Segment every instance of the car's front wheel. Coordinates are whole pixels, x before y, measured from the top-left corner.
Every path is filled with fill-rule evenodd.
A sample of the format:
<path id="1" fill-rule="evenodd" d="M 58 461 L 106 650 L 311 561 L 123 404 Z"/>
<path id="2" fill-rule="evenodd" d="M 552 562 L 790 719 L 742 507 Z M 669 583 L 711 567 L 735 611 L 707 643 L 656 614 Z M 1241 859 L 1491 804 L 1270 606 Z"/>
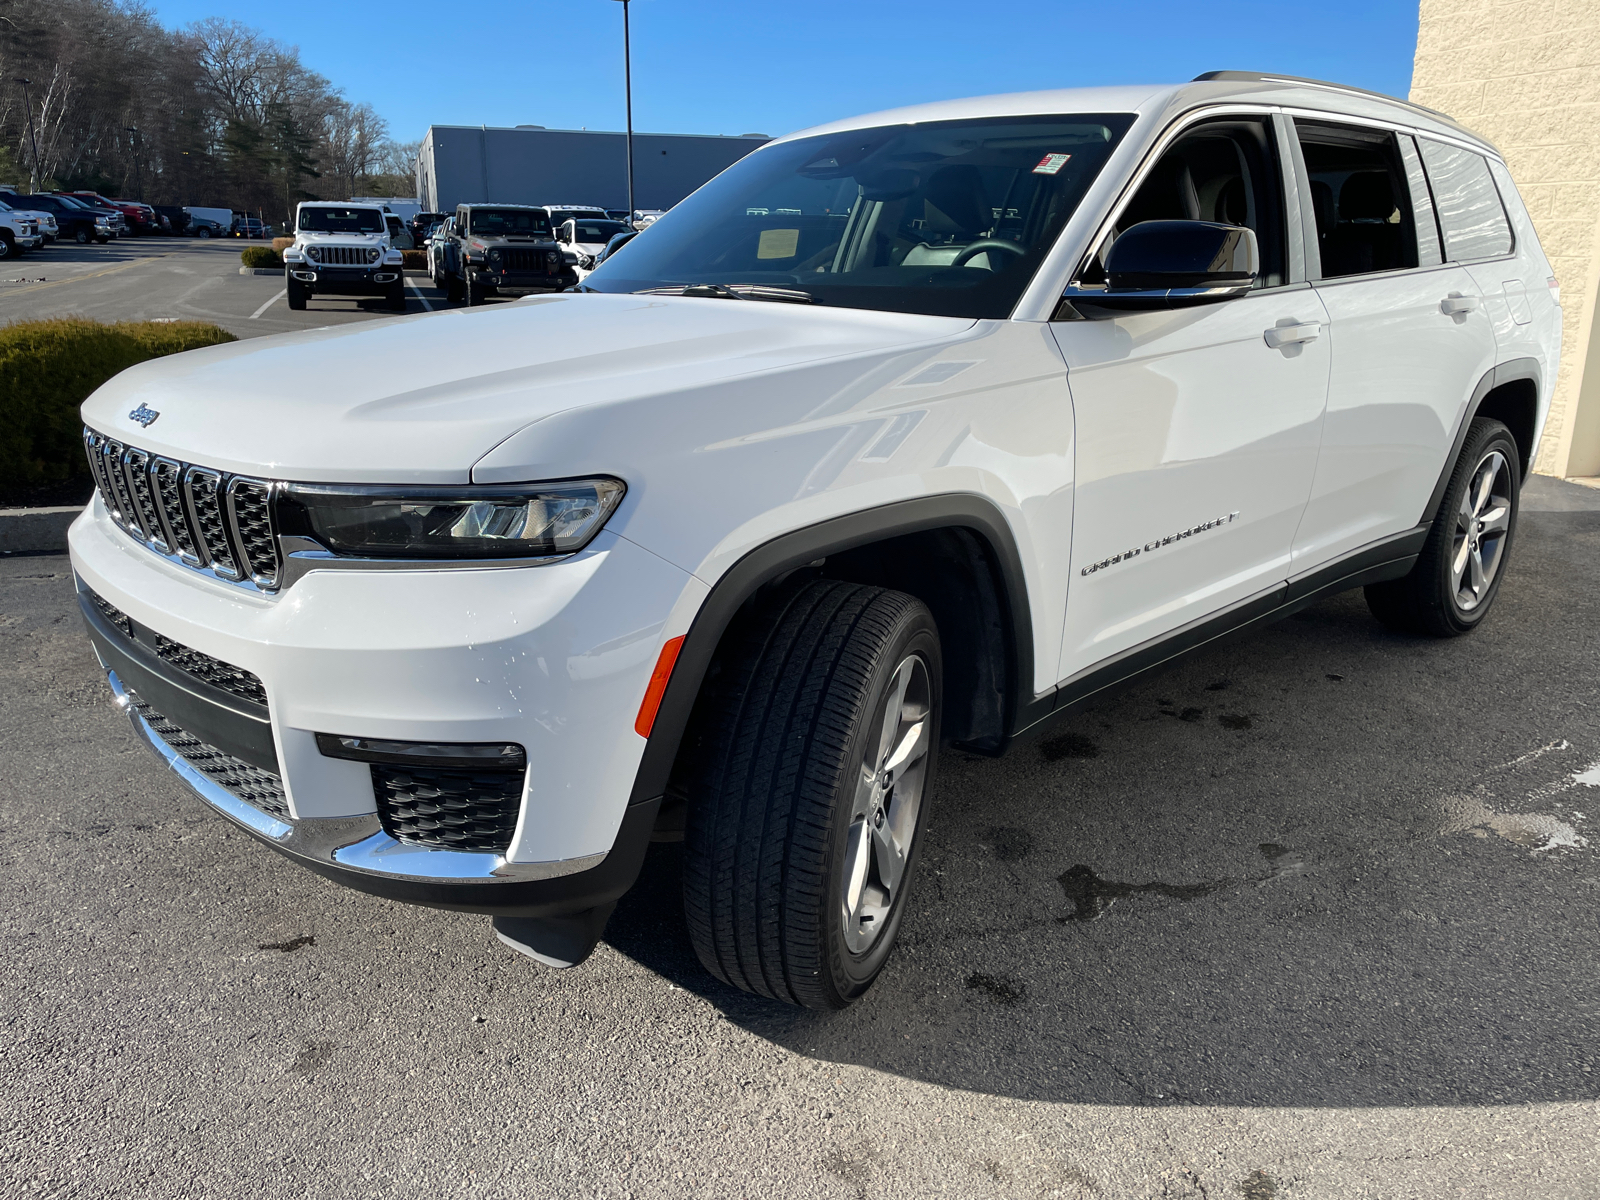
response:
<path id="1" fill-rule="evenodd" d="M 942 662 L 938 630 L 927 607 L 910 595 L 857 584 L 818 580 L 770 599 L 747 618 L 714 672 L 697 729 L 700 758 L 693 779 L 685 841 L 684 902 L 691 937 L 702 963 L 719 978 L 750 992 L 815 1009 L 842 1009 L 868 989 L 890 956 L 901 920 L 932 779 L 940 726 Z"/>
<path id="2" fill-rule="evenodd" d="M 1458 636 L 1470 632 L 1484 619 L 1498 594 L 1515 536 L 1521 489 L 1520 456 L 1514 439 L 1505 425 L 1489 418 L 1474 419 L 1421 554 L 1411 572 L 1402 579 L 1366 586 L 1365 593 L 1369 609 L 1383 624 L 1400 631 L 1442 637 Z"/>
<path id="3" fill-rule="evenodd" d="M 287 305 L 291 310 L 300 311 L 306 308 L 310 292 L 306 285 L 290 275 L 286 282 L 286 299 Z"/>

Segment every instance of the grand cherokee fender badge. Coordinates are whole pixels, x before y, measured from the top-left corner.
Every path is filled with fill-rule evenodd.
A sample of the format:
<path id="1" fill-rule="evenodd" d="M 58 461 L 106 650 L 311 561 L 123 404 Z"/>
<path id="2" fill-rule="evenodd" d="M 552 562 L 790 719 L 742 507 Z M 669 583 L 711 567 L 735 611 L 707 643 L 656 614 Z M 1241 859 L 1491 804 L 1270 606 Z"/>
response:
<path id="1" fill-rule="evenodd" d="M 160 413 L 142 403 L 128 414 L 128 418 L 138 423 L 143 427 L 147 427 L 159 417 Z"/>
<path id="2" fill-rule="evenodd" d="M 1235 511 L 1228 514 L 1206 521 L 1173 534 L 1159 538 L 1088 565 L 1079 570 L 1081 576 L 1089 575 L 1116 564 L 1130 560 L 1145 552 L 1150 552 L 1210 530 L 1230 524 L 1240 515 Z"/>

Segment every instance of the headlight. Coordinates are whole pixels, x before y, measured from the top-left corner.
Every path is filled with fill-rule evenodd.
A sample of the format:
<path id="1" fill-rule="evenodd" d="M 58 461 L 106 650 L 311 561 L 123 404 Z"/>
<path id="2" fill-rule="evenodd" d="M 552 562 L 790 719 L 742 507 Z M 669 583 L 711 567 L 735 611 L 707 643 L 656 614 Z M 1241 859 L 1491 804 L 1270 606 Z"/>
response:
<path id="1" fill-rule="evenodd" d="M 307 249 L 305 253 L 312 261 L 321 262 L 321 248 L 313 246 Z"/>
<path id="2" fill-rule="evenodd" d="M 563 257 L 558 251 L 546 251 L 546 262 L 551 271 L 559 270 L 563 262 Z"/>
<path id="3" fill-rule="evenodd" d="M 492 250 L 489 254 L 489 260 L 492 262 L 499 262 L 502 258 L 502 253 L 498 250 Z"/>
<path id="4" fill-rule="evenodd" d="M 380 257 L 380 251 L 376 248 L 367 249 L 367 261 L 370 263 L 375 263 L 379 261 Z"/>
<path id="5" fill-rule="evenodd" d="M 625 484 L 612 478 L 593 478 L 548 483 L 450 487 L 332 487 L 289 484 L 278 500 L 279 533 L 313 538 L 336 553 L 375 558 L 435 559 L 543 557 L 577 552 L 597 534 L 625 494 Z"/>

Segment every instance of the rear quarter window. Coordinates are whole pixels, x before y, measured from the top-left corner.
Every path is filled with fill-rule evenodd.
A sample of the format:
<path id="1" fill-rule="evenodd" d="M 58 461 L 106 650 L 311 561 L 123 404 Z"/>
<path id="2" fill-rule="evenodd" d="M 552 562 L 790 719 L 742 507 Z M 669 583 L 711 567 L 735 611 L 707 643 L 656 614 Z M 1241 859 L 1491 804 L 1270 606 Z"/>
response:
<path id="1" fill-rule="evenodd" d="M 1444 240 L 1446 258 L 1452 261 L 1468 261 L 1506 255 L 1512 253 L 1513 241 L 1509 220 L 1486 159 L 1473 151 L 1422 138 L 1419 142 Z"/>

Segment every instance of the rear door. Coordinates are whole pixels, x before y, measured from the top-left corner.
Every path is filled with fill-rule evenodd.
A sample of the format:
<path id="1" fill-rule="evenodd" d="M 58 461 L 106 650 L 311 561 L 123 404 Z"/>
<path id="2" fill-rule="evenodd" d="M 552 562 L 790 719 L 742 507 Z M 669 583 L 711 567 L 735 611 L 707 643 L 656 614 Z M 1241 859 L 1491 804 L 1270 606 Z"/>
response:
<path id="1" fill-rule="evenodd" d="M 1445 463 L 1464 407 L 1478 381 L 1494 364 L 1495 342 L 1481 287 L 1463 267 L 1446 261 L 1419 153 L 1412 137 L 1381 127 L 1296 118 L 1295 123 L 1318 233 L 1310 252 L 1318 294 L 1328 313 L 1332 363 L 1326 421 L 1310 499 L 1294 547 L 1294 573 L 1303 574 L 1362 551 L 1382 558 L 1385 540 L 1418 526 Z"/>
<path id="2" fill-rule="evenodd" d="M 1263 270 L 1257 289 L 1248 297 L 1177 311 L 1131 313 L 1108 320 L 1058 322 L 1052 326 L 1067 361 L 1077 434 L 1075 505 L 1070 584 L 1059 678 L 1090 688 L 1100 666 L 1216 612 L 1272 592 L 1287 576 L 1291 543 L 1310 491 L 1330 365 L 1321 305 L 1289 252 L 1300 236 L 1297 197 L 1284 188 L 1281 143 L 1268 114 L 1208 119 L 1180 131 L 1152 165 L 1100 244 L 1141 220 L 1192 219 L 1248 226 L 1257 233 Z M 1291 326 L 1298 332 L 1274 347 L 1267 333 Z M 1097 282 L 1092 262 L 1079 282 Z"/>

